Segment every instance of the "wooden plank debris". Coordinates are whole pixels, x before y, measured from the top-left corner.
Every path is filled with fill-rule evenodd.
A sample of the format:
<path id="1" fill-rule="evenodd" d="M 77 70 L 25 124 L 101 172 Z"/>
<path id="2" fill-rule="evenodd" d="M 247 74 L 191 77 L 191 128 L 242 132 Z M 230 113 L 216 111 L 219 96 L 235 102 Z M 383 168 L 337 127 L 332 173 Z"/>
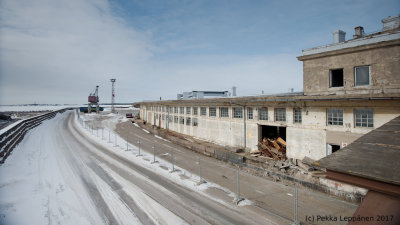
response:
<path id="1" fill-rule="evenodd" d="M 276 140 L 278 143 L 285 147 L 286 147 L 286 142 L 280 137 L 279 136 Z"/>
<path id="2" fill-rule="evenodd" d="M 250 152 L 251 155 L 256 157 L 261 156 L 273 158 L 275 160 L 285 160 L 286 158 L 286 142 L 280 137 L 276 139 L 263 138 L 263 140 L 258 143 L 258 151 L 254 150 Z"/>

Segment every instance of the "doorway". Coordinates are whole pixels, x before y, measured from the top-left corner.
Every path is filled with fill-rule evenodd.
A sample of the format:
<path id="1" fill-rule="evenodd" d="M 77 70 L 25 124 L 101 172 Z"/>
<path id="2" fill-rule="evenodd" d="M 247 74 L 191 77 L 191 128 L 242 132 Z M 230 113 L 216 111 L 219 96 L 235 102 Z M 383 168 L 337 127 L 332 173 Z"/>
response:
<path id="1" fill-rule="evenodd" d="M 286 141 L 286 127 L 275 126 L 263 125 L 259 125 L 258 129 L 259 133 L 259 141 L 262 141 L 263 139 L 264 138 L 275 139 L 279 137 Z"/>

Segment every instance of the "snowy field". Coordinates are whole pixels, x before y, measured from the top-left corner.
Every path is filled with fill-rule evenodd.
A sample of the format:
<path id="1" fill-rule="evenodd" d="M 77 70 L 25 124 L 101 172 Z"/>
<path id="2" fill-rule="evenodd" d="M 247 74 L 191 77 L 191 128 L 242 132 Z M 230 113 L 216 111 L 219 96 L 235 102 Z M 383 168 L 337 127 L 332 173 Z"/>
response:
<path id="1" fill-rule="evenodd" d="M 161 175 L 177 185 L 181 185 L 210 199 L 215 198 L 207 195 L 206 190 L 211 187 L 223 190 L 233 199 L 235 195 L 228 190 L 212 183 L 197 185 L 199 177 L 175 166 L 178 172 L 171 173 L 171 164 L 157 157 L 158 163 L 152 163 L 153 155 L 142 151 L 138 158 L 138 147 L 126 143 L 125 139 L 116 135 L 113 131 L 117 123 L 127 121 L 124 117 L 109 113 L 100 123 L 106 128 L 102 130 L 109 138 L 103 137 L 103 132 L 100 136 L 99 131 L 90 129 L 84 122 L 98 119 L 96 114 L 85 114 L 80 120 L 75 117 L 72 124 L 85 136 L 73 132 L 71 138 L 59 132 L 69 112 L 67 112 L 47 121 L 33 130 L 29 131 L 23 140 L 14 150 L 12 154 L 0 168 L 0 224 L 72 224 L 105 224 L 109 223 L 126 224 L 142 224 L 137 216 L 118 195 L 121 191 L 127 194 L 153 224 L 186 224 L 186 222 L 170 211 L 168 207 L 160 204 L 148 195 L 145 190 L 128 181 L 106 164 L 114 165 L 124 171 L 128 171 L 139 180 L 150 185 L 149 187 L 157 189 L 166 196 L 171 196 L 175 195 L 146 176 L 133 171 L 118 161 L 107 156 L 103 156 L 107 163 L 98 161 L 76 152 L 77 148 L 72 137 L 83 143 L 88 140 L 98 143 L 103 148 L 157 174 Z M 107 221 L 99 211 L 99 207 L 91 197 L 93 188 L 95 188 L 110 210 L 110 215 L 116 221 Z M 121 187 L 117 192 L 91 167 L 94 163 Z M 93 147 L 86 146 L 89 152 L 102 155 L 100 151 Z M 228 207 L 232 204 L 219 199 L 212 199 Z M 240 205 L 249 205 L 251 201 L 245 200 Z M 189 178 L 183 179 L 182 175 Z"/>

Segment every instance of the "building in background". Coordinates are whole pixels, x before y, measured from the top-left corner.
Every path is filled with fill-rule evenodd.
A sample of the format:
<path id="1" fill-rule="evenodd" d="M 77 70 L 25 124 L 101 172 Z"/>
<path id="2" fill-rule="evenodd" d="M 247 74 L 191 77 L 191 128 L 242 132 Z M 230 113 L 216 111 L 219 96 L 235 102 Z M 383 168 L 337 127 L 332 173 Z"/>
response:
<path id="1" fill-rule="evenodd" d="M 400 16 L 394 16 L 382 20 L 383 24 L 382 31 L 371 34 L 365 34 L 363 27 L 356 27 L 353 39 L 345 41 L 345 32 L 339 30 L 334 32 L 334 44 L 303 50 L 303 54 L 297 58 L 303 62 L 303 93 L 293 93 L 278 95 L 243 97 L 206 98 L 190 97 L 178 100 L 147 102 L 140 102 L 140 117 L 148 123 L 184 134 L 216 143 L 221 145 L 244 149 L 248 151 L 258 148 L 258 143 L 264 138 L 275 138 L 280 137 L 286 140 L 286 153 L 289 158 L 301 159 L 306 156 L 316 160 L 320 159 L 349 144 L 365 134 L 377 128 L 400 115 Z"/>

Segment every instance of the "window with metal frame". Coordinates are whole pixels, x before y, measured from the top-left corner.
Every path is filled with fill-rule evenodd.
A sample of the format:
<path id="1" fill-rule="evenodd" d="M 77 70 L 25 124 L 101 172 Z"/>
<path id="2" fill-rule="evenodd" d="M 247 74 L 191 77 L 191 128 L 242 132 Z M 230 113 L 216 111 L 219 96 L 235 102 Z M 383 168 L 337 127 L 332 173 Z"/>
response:
<path id="1" fill-rule="evenodd" d="M 191 107 L 186 107 L 186 114 L 189 114 L 190 116 L 191 112 Z"/>
<path id="2" fill-rule="evenodd" d="M 374 113 L 373 109 L 355 109 L 355 127 L 374 127 Z"/>
<path id="3" fill-rule="evenodd" d="M 207 108 L 206 107 L 202 107 L 201 106 L 200 111 L 201 116 L 206 116 L 207 114 Z"/>
<path id="4" fill-rule="evenodd" d="M 233 107 L 233 118 L 243 118 L 243 108 L 241 107 Z"/>
<path id="5" fill-rule="evenodd" d="M 268 120 L 268 108 L 264 107 L 260 108 L 259 109 L 259 120 Z"/>
<path id="6" fill-rule="evenodd" d="M 253 119 L 254 118 L 253 115 L 253 108 L 252 107 L 248 107 L 247 110 L 247 119 Z"/>
<path id="7" fill-rule="evenodd" d="M 327 112 L 327 125 L 343 125 L 343 118 L 344 110 L 342 109 L 328 109 Z"/>
<path id="8" fill-rule="evenodd" d="M 361 86 L 370 85 L 370 66 L 362 66 L 358 67 L 355 67 L 355 86 Z"/>
<path id="9" fill-rule="evenodd" d="M 178 113 L 183 114 L 184 114 L 185 107 L 180 107 L 180 112 Z"/>
<path id="10" fill-rule="evenodd" d="M 190 117 L 186 117 L 186 125 L 189 126 L 191 125 L 191 118 Z"/>
<path id="11" fill-rule="evenodd" d="M 172 123 L 173 121 L 173 116 L 171 115 L 169 115 L 169 122 Z"/>
<path id="12" fill-rule="evenodd" d="M 293 115 L 294 117 L 294 123 L 302 123 L 302 112 L 300 108 L 296 108 L 292 111 L 294 111 Z"/>
<path id="13" fill-rule="evenodd" d="M 183 117 L 179 117 L 179 122 L 180 124 L 184 124 L 185 122 L 185 118 Z"/>
<path id="14" fill-rule="evenodd" d="M 165 114 L 162 114 L 162 120 L 165 120 Z"/>
<path id="15" fill-rule="evenodd" d="M 228 107 L 220 107 L 219 110 L 220 117 L 229 117 L 229 111 Z"/>
<path id="16" fill-rule="evenodd" d="M 174 113 L 176 113 L 177 115 L 178 111 L 178 107 L 174 107 Z"/>
<path id="17" fill-rule="evenodd" d="M 209 116 L 212 117 L 216 117 L 216 107 L 209 107 Z"/>
<path id="18" fill-rule="evenodd" d="M 193 118 L 193 126 L 198 126 L 198 118 Z"/>
<path id="19" fill-rule="evenodd" d="M 285 122 L 286 120 L 286 108 L 275 108 L 274 111 L 275 117 L 275 121 Z"/>
<path id="20" fill-rule="evenodd" d="M 193 107 L 193 115 L 198 115 L 198 107 Z"/>
<path id="21" fill-rule="evenodd" d="M 178 117 L 179 118 L 178 116 L 174 116 L 174 123 L 178 123 L 179 121 Z"/>

